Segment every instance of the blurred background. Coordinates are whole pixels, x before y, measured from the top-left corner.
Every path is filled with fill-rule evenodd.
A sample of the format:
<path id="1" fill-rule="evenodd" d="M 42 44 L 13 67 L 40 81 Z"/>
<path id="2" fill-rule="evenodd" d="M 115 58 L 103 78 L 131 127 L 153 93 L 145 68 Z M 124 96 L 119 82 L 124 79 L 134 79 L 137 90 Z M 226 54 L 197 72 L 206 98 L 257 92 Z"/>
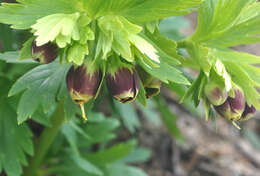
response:
<path id="1" fill-rule="evenodd" d="M 207 123 L 204 119 L 203 108 L 194 108 L 191 104 L 187 103 L 183 105 L 178 104 L 179 98 L 182 92 L 170 87 L 167 90 L 164 86 L 160 92 L 165 101 L 161 102 L 159 109 L 155 109 L 155 102 L 160 103 L 161 99 L 156 101 L 150 100 L 146 109 L 137 103 L 130 107 L 126 107 L 121 111 L 126 118 L 129 118 L 126 126 L 117 131 L 117 136 L 113 141 L 113 143 L 124 141 L 134 137 L 138 140 L 141 152 L 135 154 L 140 156 L 140 161 L 134 164 L 143 169 L 151 176 L 260 176 L 260 114 L 258 113 L 250 120 L 241 124 L 242 130 L 237 130 L 231 123 L 220 117 L 216 117 L 216 121 L 209 120 Z M 196 28 L 196 13 L 185 16 L 175 17 L 163 20 L 160 26 L 161 32 L 169 38 L 175 40 L 180 40 L 192 34 Z M 11 29 L 6 25 L 0 24 L 0 52 L 19 50 L 23 42 L 27 39 L 30 34 L 25 31 L 16 31 Z M 18 78 L 32 67 L 31 65 L 23 65 L 7 64 L 0 60 L 0 76 L 5 75 L 8 71 L 8 76 L 12 81 Z M 184 139 L 182 142 L 171 135 L 175 129 L 169 131 L 165 126 L 161 120 L 160 115 L 169 116 L 177 119 L 176 123 Z M 255 54 L 260 56 L 260 44 L 254 45 L 240 46 L 233 49 Z M 109 103 L 104 100 L 97 109 L 108 116 L 113 114 L 104 104 Z M 32 130 L 36 133 L 41 126 L 34 123 L 29 123 Z M 196 77 L 197 73 L 191 70 L 184 70 Z M 165 108 L 168 104 L 169 113 Z"/>

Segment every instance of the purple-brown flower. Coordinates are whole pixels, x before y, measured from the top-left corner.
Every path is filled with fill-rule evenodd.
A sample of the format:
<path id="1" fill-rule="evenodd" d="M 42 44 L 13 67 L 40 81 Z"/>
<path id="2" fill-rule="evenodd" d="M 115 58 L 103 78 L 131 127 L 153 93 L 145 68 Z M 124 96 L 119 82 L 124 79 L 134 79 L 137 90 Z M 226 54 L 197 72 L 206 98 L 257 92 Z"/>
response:
<path id="1" fill-rule="evenodd" d="M 95 70 L 92 74 L 88 71 L 86 66 L 83 65 L 78 67 L 72 66 L 69 71 L 66 78 L 67 86 L 68 89 L 71 97 L 73 101 L 81 106 L 83 117 L 86 121 L 86 119 L 84 111 L 84 104 L 97 95 L 99 87 L 101 86 L 102 74 L 100 70 Z"/>
<path id="2" fill-rule="evenodd" d="M 221 88 L 217 83 L 213 82 L 209 82 L 205 87 L 205 94 L 210 103 L 214 105 L 214 106 L 218 106 L 222 104 L 226 101 L 228 97 L 228 92 L 224 89 L 226 88 Z"/>
<path id="3" fill-rule="evenodd" d="M 221 115 L 226 118 L 232 121 L 240 120 L 241 117 L 245 109 L 245 105 L 246 103 L 243 91 L 239 88 L 238 87 L 234 88 L 234 98 L 230 97 L 228 97 L 226 101 L 221 105 L 217 106 L 215 106 L 216 111 Z"/>
<path id="4" fill-rule="evenodd" d="M 108 72 L 106 76 L 106 78 L 107 86 L 111 94 L 114 98 L 122 103 L 127 103 L 133 101 L 136 97 L 139 91 L 140 85 L 140 80 L 137 71 L 134 69 L 130 69 L 126 67 L 120 67 L 122 68 L 118 68 L 116 72 L 112 74 L 113 73 Z"/>
<path id="5" fill-rule="evenodd" d="M 31 55 L 33 59 L 41 63 L 42 64 L 47 64 L 53 61 L 57 58 L 58 54 L 58 49 L 57 45 L 54 44 L 49 42 L 50 43 L 45 44 L 41 46 L 37 46 L 35 41 L 32 42 L 31 51 Z"/>

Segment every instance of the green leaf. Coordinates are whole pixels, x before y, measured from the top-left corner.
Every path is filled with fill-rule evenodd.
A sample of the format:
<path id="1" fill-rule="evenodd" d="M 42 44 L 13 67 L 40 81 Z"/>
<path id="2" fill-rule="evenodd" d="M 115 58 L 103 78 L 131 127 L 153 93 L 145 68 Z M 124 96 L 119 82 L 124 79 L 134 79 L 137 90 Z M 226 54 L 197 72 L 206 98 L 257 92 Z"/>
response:
<path id="1" fill-rule="evenodd" d="M 163 99 L 159 96 L 155 97 L 155 98 L 158 110 L 165 125 L 168 129 L 172 136 L 176 138 L 178 141 L 183 142 L 184 140 L 183 135 L 182 137 L 181 132 L 178 127 L 176 121 L 177 123 L 177 119 L 176 115 L 171 112 L 168 106 L 169 105 L 166 105 Z"/>
<path id="2" fill-rule="evenodd" d="M 98 26 L 101 31 L 101 35 L 99 41 L 97 52 L 103 51 L 103 59 L 111 49 L 110 47 L 119 55 L 120 55 L 125 59 L 130 62 L 133 62 L 134 58 L 131 51 L 130 46 L 130 36 L 136 36 L 142 29 L 140 26 L 133 24 L 128 21 L 123 17 L 119 16 L 114 16 L 108 15 L 110 16 L 105 16 L 100 18 L 98 21 Z M 105 43 L 99 43 L 103 41 L 105 41 Z M 108 44 L 107 47 L 103 45 Z"/>
<path id="3" fill-rule="evenodd" d="M 76 12 L 78 8 L 80 1 L 76 0 L 65 1 L 63 0 L 44 0 L 46 1 L 38 0 L 33 0 L 35 1 L 27 0 L 22 0 L 18 2 L 20 3 L 15 3 L 9 4 L 3 3 L 1 7 L 0 8 L 0 22 L 3 23 L 13 25 L 10 27 L 17 29 L 29 29 L 36 21 L 38 19 L 51 14 L 59 13 L 63 13 L 68 14 Z"/>
<path id="4" fill-rule="evenodd" d="M 190 12 L 192 7 L 199 5 L 203 0 L 159 0 L 161 1 L 155 0 L 151 0 L 147 1 L 143 1 L 136 5 L 137 6 L 132 6 L 132 8 L 127 9 L 123 11 L 122 15 L 133 21 L 137 23 L 141 23 L 148 22 L 160 19 L 171 16 L 182 15 L 186 14 Z"/>
<path id="5" fill-rule="evenodd" d="M 147 119 L 147 120 L 151 120 L 149 121 L 153 122 L 154 125 L 159 125 L 157 126 L 161 125 L 161 123 L 159 115 L 156 111 L 156 107 L 154 103 L 154 101 L 150 100 L 147 101 L 147 105 L 146 107 L 142 106 L 139 104 L 137 104 L 139 109 Z"/>
<path id="6" fill-rule="evenodd" d="M 157 28 L 153 34 L 152 34 L 148 32 L 144 33 L 149 37 L 150 41 L 149 41 L 159 52 L 160 59 L 162 62 L 166 62 L 171 65 L 180 65 L 180 62 L 177 60 L 181 58 L 182 57 L 178 55 L 177 50 L 177 43 L 172 40 L 170 40 L 162 35 L 160 33 L 158 29 Z"/>
<path id="7" fill-rule="evenodd" d="M 138 54 L 138 59 L 140 60 L 137 60 L 138 64 L 148 73 L 157 78 L 163 82 L 168 83 L 168 81 L 170 81 L 181 84 L 188 85 L 190 84 L 186 77 L 182 75 L 182 72 L 170 65 L 165 62 L 159 62 L 161 63 L 156 66 L 155 63 L 154 63 L 149 60 L 144 56 L 140 54 Z"/>
<path id="8" fill-rule="evenodd" d="M 107 166 L 106 170 L 108 175 L 109 176 L 124 176 L 122 175 L 127 176 L 147 176 L 147 174 L 142 171 L 142 170 L 135 167 L 123 165 L 124 164 L 114 164 Z"/>
<path id="9" fill-rule="evenodd" d="M 131 133 L 134 133 L 140 126 L 140 122 L 138 116 L 134 107 L 133 108 L 133 104 L 123 104 L 116 101 L 114 101 L 115 106 L 118 113 L 122 119 L 124 124 Z"/>
<path id="10" fill-rule="evenodd" d="M 17 124 L 15 111 L 8 105 L 8 100 L 4 99 L 5 100 L 1 100 L 0 113 L 0 136 L 1 140 L 0 147 L 0 173 L 3 168 L 8 176 L 18 176 L 22 174 L 22 165 L 27 165 L 26 154 L 33 155 L 33 149 L 32 134 L 30 130 L 26 124 L 18 126 Z"/>
<path id="11" fill-rule="evenodd" d="M 79 152 L 77 144 L 78 138 L 76 131 L 71 128 L 71 127 L 68 123 L 64 123 L 62 126 L 61 131 L 62 133 L 65 137 L 69 144 L 71 148 L 71 149 L 75 155 L 79 156 L 80 155 Z"/>
<path id="12" fill-rule="evenodd" d="M 199 10 L 199 24 L 197 30 L 193 36 L 192 35 L 192 40 L 199 42 L 203 42 L 215 46 L 221 45 L 227 47 L 243 44 L 254 43 L 260 41 L 260 36 L 259 38 L 260 31 L 259 22 L 259 18 L 260 14 L 259 11 L 260 7 L 260 3 L 258 3 L 254 0 L 247 1 L 243 0 L 210 0 L 204 1 Z M 223 14 L 225 14 L 225 18 L 223 18 Z"/>
<path id="13" fill-rule="evenodd" d="M 209 57 L 209 53 L 208 48 L 204 46 L 194 42 L 189 42 L 188 44 L 187 42 L 188 51 L 190 56 L 200 68 L 200 70 L 201 68 L 208 77 L 209 74 L 211 69 L 212 63 L 212 58 Z"/>
<path id="14" fill-rule="evenodd" d="M 140 81 L 140 86 L 138 95 L 137 96 L 137 100 L 144 106 L 146 106 L 147 102 L 146 93 L 143 85 Z"/>
<path id="15" fill-rule="evenodd" d="M 223 61 L 234 62 L 234 63 L 251 64 L 260 64 L 260 57 L 255 55 L 249 54 L 244 52 L 240 52 L 225 48 L 214 48 L 210 49 L 209 48 L 209 52 L 213 55 L 219 59 Z"/>
<path id="16" fill-rule="evenodd" d="M 77 13 L 69 14 L 61 14 L 63 13 L 49 15 L 38 20 L 36 24 L 32 25 L 32 29 L 34 29 L 35 30 L 34 35 L 37 36 L 36 41 L 37 45 L 40 46 L 49 42 L 52 42 L 56 40 L 57 45 L 61 48 L 64 48 L 66 45 L 71 43 L 71 40 L 79 40 L 80 38 L 79 29 L 77 24 L 77 20 L 78 20 L 80 16 L 78 12 Z"/>
<path id="17" fill-rule="evenodd" d="M 86 125 L 84 129 L 85 133 L 91 138 L 89 140 L 81 141 L 79 142 L 90 144 L 95 144 L 101 142 L 105 142 L 115 138 L 117 136 L 112 132 L 120 126 L 120 124 L 118 120 L 111 118 L 108 119 L 104 117 L 105 116 L 101 113 L 93 113 L 93 112 L 88 115 L 88 124 L 90 125 Z"/>
<path id="18" fill-rule="evenodd" d="M 190 99 L 188 98 L 192 98 L 192 100 L 194 104 L 195 108 L 196 107 L 199 105 L 200 99 L 200 94 L 203 90 L 201 89 L 205 86 L 202 85 L 204 79 L 205 81 L 206 77 L 203 71 L 200 71 L 200 73 L 198 77 L 197 77 L 195 81 L 193 81 L 192 85 L 190 87 L 186 92 L 182 98 L 181 97 L 180 103 L 185 102 L 183 101 Z"/>
<path id="19" fill-rule="evenodd" d="M 78 65 L 82 65 L 86 55 L 88 54 L 88 46 L 87 44 L 83 45 L 76 43 L 72 45 L 68 50 L 67 60 L 70 62 L 73 62 Z"/>
<path id="20" fill-rule="evenodd" d="M 39 66 L 30 71 L 23 76 L 14 84 L 9 93 L 9 96 L 12 96 L 21 92 L 25 90 L 25 91 L 20 100 L 17 112 L 18 114 L 18 122 L 19 124 L 23 122 L 30 117 L 36 110 L 40 104 L 44 107 L 44 111 L 47 112 L 56 104 L 56 100 L 58 92 L 62 83 L 65 82 L 65 76 L 69 68 L 69 65 L 61 65 L 56 62 L 51 64 L 43 65 Z"/>
<path id="21" fill-rule="evenodd" d="M 20 50 L 19 57 L 18 59 L 21 60 L 30 59 L 32 58 L 31 53 L 31 49 L 32 43 L 34 39 L 34 37 L 32 37 L 26 41 L 23 45 L 22 49 Z"/>
<path id="22" fill-rule="evenodd" d="M 33 59 L 25 60 L 21 60 L 17 59 L 19 58 L 19 52 L 15 51 L 10 52 L 0 53 L 0 60 L 5 61 L 7 63 L 11 63 L 26 64 L 36 64 L 38 63 L 32 60 Z"/>
<path id="23" fill-rule="evenodd" d="M 88 173 L 100 176 L 104 175 L 103 174 L 103 172 L 98 168 L 87 160 L 82 158 L 82 157 L 77 156 L 73 155 L 71 155 L 71 158 L 79 168 L 83 170 Z"/>
<path id="24" fill-rule="evenodd" d="M 133 140 L 125 143 L 120 143 L 113 146 L 102 151 L 85 155 L 86 158 L 90 161 L 98 165 L 105 165 L 116 162 L 117 161 L 123 158 L 133 151 L 133 150 L 136 146 L 136 141 Z"/>
<path id="25" fill-rule="evenodd" d="M 142 148 L 141 147 L 134 149 L 134 150 L 127 155 L 127 156 L 120 160 L 121 163 L 130 163 L 134 164 L 141 163 L 145 162 L 149 160 L 151 156 L 151 151 L 145 148 Z"/>
<path id="26" fill-rule="evenodd" d="M 140 0 L 105 0 L 107 1 L 99 0 L 94 0 L 96 1 L 90 0 L 83 0 L 82 3 L 82 5 L 84 8 L 92 18 L 97 18 L 101 16 L 112 15 L 119 15 L 127 9 L 131 8 L 140 3 Z"/>

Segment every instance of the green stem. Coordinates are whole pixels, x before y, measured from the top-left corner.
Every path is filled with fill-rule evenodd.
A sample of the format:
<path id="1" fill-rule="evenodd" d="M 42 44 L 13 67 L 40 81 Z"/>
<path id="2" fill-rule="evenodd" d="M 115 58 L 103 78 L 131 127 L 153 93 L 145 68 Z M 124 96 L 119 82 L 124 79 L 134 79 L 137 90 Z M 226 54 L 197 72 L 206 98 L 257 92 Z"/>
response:
<path id="1" fill-rule="evenodd" d="M 29 166 L 25 169 L 24 176 L 35 176 L 37 171 L 39 170 L 43 161 L 43 160 L 47 153 L 50 147 L 58 133 L 65 119 L 64 108 L 63 103 L 60 103 L 57 108 L 53 115 L 52 114 L 51 121 L 52 127 L 48 128 L 48 127 L 45 128 L 43 132 L 39 138 L 36 142 L 35 149 L 35 153 L 33 157 L 31 159 L 29 163 Z"/>

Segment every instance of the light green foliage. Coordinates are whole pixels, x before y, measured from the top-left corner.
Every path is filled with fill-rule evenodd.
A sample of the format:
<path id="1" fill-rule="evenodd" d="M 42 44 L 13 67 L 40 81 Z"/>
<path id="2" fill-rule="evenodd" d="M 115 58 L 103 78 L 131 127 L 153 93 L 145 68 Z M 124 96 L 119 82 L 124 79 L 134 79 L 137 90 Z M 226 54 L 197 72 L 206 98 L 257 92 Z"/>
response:
<path id="1" fill-rule="evenodd" d="M 127 10 L 122 14 L 132 21 L 139 22 L 139 23 L 148 22 L 155 20 L 161 19 L 166 17 L 180 15 L 186 14 L 190 12 L 192 7 L 199 5 L 203 0 L 159 0 L 161 1 L 155 0 L 140 0 L 140 3 L 135 6 Z"/>
<path id="2" fill-rule="evenodd" d="M 203 0 L 163 0 L 159 1 L 155 0 L 105 0 L 107 1 L 99 0 L 94 1 L 90 0 L 83 0 L 83 6 L 85 10 L 89 13 L 91 17 L 96 18 L 107 15 L 120 15 L 125 17 L 133 22 L 140 23 L 148 22 L 156 20 L 170 16 L 181 15 L 186 14 L 190 12 L 192 7 L 199 5 Z"/>
<path id="3" fill-rule="evenodd" d="M 140 26 L 133 24 L 128 21 L 123 17 L 119 16 L 107 16 L 100 18 L 98 21 L 98 27 L 100 28 L 101 36 L 97 48 L 100 49 L 96 51 L 98 54 L 102 48 L 103 58 L 107 55 L 107 53 L 111 51 L 111 47 L 118 55 L 120 55 L 127 60 L 127 61 L 132 62 L 134 61 L 134 57 L 131 51 L 131 47 L 130 38 L 132 35 L 135 36 L 139 33 L 140 33 L 142 29 Z"/>
<path id="4" fill-rule="evenodd" d="M 260 33 L 259 20 L 260 14 L 259 12 L 260 4 L 253 0 L 247 1 L 249 0 L 207 0 L 201 5 L 199 9 L 199 23 L 198 28 L 196 32 L 191 39 L 197 42 L 201 42 L 216 46 L 224 46 L 228 47 L 243 44 L 254 43 L 260 41 L 259 35 Z"/>
<path id="5" fill-rule="evenodd" d="M 37 23 L 31 26 L 34 31 L 35 29 L 34 35 L 36 35 L 37 36 L 36 41 L 37 45 L 40 46 L 49 42 L 53 42 L 55 39 L 57 44 L 60 48 L 64 48 L 66 45 L 71 43 L 71 40 L 79 40 L 80 38 L 79 30 L 77 25 L 77 21 L 79 17 L 79 13 L 69 14 L 65 14 L 59 13 L 61 14 L 53 14 L 42 18 L 38 20 L 37 19 Z"/>
<path id="6" fill-rule="evenodd" d="M 68 52 L 67 59 L 69 62 L 73 62 L 78 65 L 81 65 L 83 62 L 85 58 L 85 55 L 89 54 L 88 53 L 88 45 L 82 45 L 78 43 L 76 43 L 68 49 Z"/>

